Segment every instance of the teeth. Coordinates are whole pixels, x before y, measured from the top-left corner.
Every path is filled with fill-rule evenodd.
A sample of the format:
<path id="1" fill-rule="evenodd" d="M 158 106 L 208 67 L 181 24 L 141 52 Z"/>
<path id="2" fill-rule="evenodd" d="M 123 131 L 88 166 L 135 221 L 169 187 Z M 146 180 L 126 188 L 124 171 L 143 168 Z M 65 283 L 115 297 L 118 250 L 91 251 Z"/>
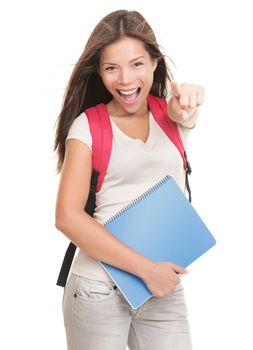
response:
<path id="1" fill-rule="evenodd" d="M 120 93 L 124 95 L 130 95 L 134 93 L 139 89 L 137 88 L 132 90 L 127 91 L 123 91 L 119 90 Z"/>

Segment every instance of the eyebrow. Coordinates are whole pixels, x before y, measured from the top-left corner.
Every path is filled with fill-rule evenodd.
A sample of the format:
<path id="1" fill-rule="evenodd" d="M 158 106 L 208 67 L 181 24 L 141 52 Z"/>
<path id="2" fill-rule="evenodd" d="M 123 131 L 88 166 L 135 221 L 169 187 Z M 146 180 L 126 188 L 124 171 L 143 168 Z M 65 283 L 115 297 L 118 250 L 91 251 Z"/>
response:
<path id="1" fill-rule="evenodd" d="M 140 56 L 138 57 L 131 60 L 130 59 L 130 63 L 131 63 L 140 59 L 140 58 L 144 58 L 145 60 L 145 57 L 144 56 Z M 109 65 L 116 65 L 116 63 L 107 62 L 103 62 L 105 63 L 102 63 L 102 65 L 108 64 Z"/>

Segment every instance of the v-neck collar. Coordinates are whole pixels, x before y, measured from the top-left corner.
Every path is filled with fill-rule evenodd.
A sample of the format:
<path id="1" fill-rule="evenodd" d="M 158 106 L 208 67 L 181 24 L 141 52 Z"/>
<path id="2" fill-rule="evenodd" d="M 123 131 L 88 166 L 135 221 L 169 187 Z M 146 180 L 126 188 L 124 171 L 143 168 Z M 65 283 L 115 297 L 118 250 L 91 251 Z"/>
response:
<path id="1" fill-rule="evenodd" d="M 146 145 L 150 142 L 152 127 L 152 115 L 150 110 L 149 113 L 149 130 L 147 139 L 145 142 L 142 140 L 138 138 L 134 138 L 128 135 L 124 132 L 118 126 L 113 120 L 110 115 L 109 115 L 111 123 L 114 128 L 118 133 L 119 134 L 126 139 L 132 142 L 136 142 L 140 143 L 144 145 Z"/>

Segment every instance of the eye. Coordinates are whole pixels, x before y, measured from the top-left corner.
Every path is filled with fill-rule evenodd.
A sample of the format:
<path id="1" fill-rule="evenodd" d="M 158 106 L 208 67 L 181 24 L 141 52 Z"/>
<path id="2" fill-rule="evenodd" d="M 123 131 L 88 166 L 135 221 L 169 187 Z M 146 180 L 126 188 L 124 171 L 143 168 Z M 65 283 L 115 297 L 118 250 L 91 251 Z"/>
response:
<path id="1" fill-rule="evenodd" d="M 117 68 L 113 66 L 109 66 L 104 69 L 108 72 L 112 72 Z"/>
<path id="2" fill-rule="evenodd" d="M 143 62 L 142 62 L 138 61 L 140 62 L 135 62 L 134 65 L 135 67 L 139 67 L 143 66 Z"/>

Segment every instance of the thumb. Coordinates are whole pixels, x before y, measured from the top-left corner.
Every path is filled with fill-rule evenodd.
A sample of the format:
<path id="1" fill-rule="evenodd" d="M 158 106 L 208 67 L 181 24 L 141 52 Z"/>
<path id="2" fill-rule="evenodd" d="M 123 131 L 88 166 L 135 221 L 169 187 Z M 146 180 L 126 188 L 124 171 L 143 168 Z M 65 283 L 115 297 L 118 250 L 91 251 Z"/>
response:
<path id="1" fill-rule="evenodd" d="M 174 97 L 179 98 L 180 96 L 180 88 L 178 84 L 175 80 L 172 80 L 171 83 L 171 93 Z"/>
<path id="2" fill-rule="evenodd" d="M 188 270 L 183 268 L 180 266 L 173 263 L 171 263 L 171 267 L 175 272 L 183 274 L 187 274 L 189 272 Z"/>

